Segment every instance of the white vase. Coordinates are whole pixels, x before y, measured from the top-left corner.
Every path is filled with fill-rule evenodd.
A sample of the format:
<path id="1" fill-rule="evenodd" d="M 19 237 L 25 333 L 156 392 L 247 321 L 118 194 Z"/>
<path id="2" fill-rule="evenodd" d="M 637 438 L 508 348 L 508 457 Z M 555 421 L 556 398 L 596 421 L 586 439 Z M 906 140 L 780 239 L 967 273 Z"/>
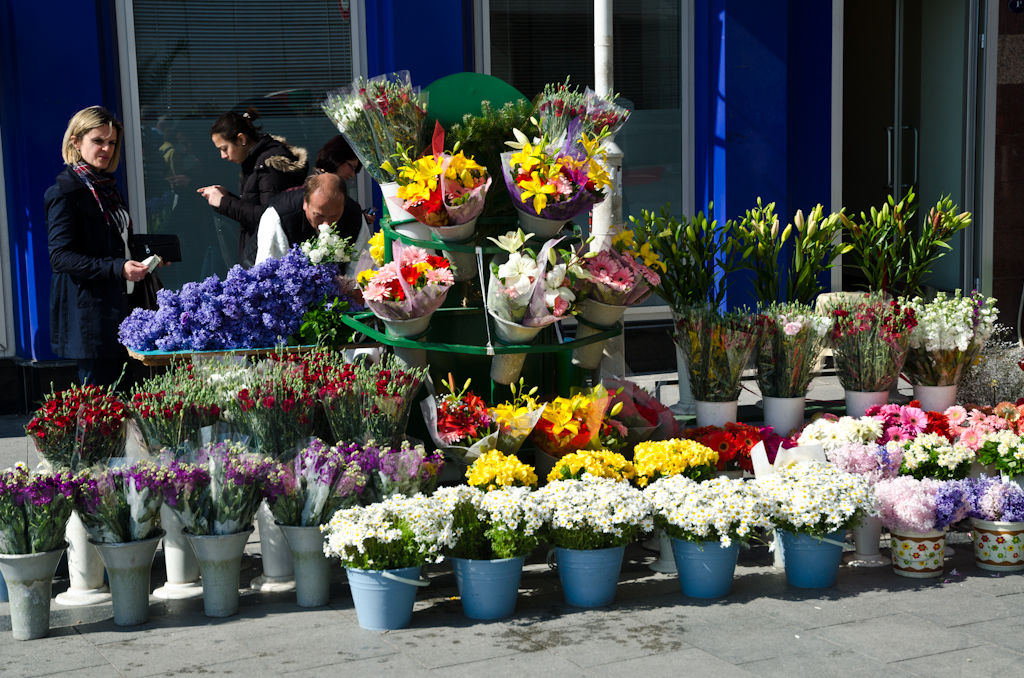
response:
<path id="1" fill-rule="evenodd" d="M 889 565 L 892 561 L 880 554 L 880 542 L 882 526 L 878 517 L 864 516 L 859 524 L 852 529 L 855 543 L 855 553 L 847 555 L 844 561 L 849 565 L 859 567 L 877 567 Z"/>
<path id="2" fill-rule="evenodd" d="M 490 374 L 491 379 L 500 384 L 507 385 L 514 383 L 519 377 L 526 358 L 526 353 L 501 353 L 493 356 L 491 365 Z M 527 327 L 501 319 L 488 310 L 494 322 L 495 333 L 500 342 L 509 345 L 518 345 L 532 343 L 543 328 L 539 327 Z"/>
<path id="3" fill-rule="evenodd" d="M 874 405 L 885 405 L 888 401 L 889 395 L 889 391 L 868 392 L 845 390 L 846 412 L 848 416 L 856 418 L 863 417 L 868 408 Z"/>
<path id="4" fill-rule="evenodd" d="M 88 533 L 77 512 L 73 512 L 66 528 L 67 548 L 67 559 L 70 583 L 68 590 L 56 596 L 55 601 L 63 607 L 77 607 L 105 603 L 111 600 L 109 589 L 104 583 L 104 569 L 103 562 L 96 549 L 90 542 Z"/>
<path id="5" fill-rule="evenodd" d="M 580 317 L 598 327 L 592 327 L 581 322 L 577 324 L 576 341 L 610 330 L 620 319 L 628 307 L 605 304 L 588 298 L 584 303 Z M 572 362 L 582 369 L 591 370 L 600 367 L 605 346 L 608 340 L 593 343 L 578 349 L 574 349 L 572 355 Z"/>
<path id="6" fill-rule="evenodd" d="M 30 640 L 46 637 L 49 627 L 52 584 L 57 566 L 66 546 L 42 553 L 18 555 L 0 555 L 0 569 L 8 585 L 9 605 L 12 630 L 15 640 Z"/>
<path id="7" fill-rule="evenodd" d="M 553 220 L 537 216 L 535 212 L 533 213 L 521 210 L 517 208 L 517 215 L 519 219 L 519 224 L 523 231 L 528 234 L 533 234 L 535 237 L 549 239 L 558 236 L 565 226 L 568 220 Z"/>
<path id="8" fill-rule="evenodd" d="M 921 409 L 925 411 L 933 411 L 942 413 L 947 409 L 955 405 L 957 388 L 956 384 L 944 386 L 927 386 L 914 384 L 913 387 L 914 399 L 921 401 Z"/>
<path id="9" fill-rule="evenodd" d="M 766 425 L 771 427 L 776 433 L 785 436 L 790 432 L 803 426 L 805 411 L 805 397 L 784 398 L 763 396 L 763 404 L 764 420 Z"/>
<path id="10" fill-rule="evenodd" d="M 301 607 L 319 607 L 328 604 L 330 595 L 330 561 L 324 551 L 325 535 L 318 526 L 303 527 L 279 525 L 287 539 L 293 559 L 296 597 L 297 605 Z"/>
<path id="11" fill-rule="evenodd" d="M 428 330 L 433 313 L 421 317 L 404 320 L 395 320 L 380 318 L 386 328 L 386 334 L 391 337 L 412 339 L 418 341 L 423 341 L 422 335 Z M 410 368 L 423 368 L 427 366 L 426 355 L 426 350 L 401 347 L 392 347 L 396 357 Z"/>
<path id="12" fill-rule="evenodd" d="M 392 199 L 397 202 L 402 203 L 396 198 L 399 186 L 396 182 L 386 182 L 379 184 L 382 194 L 385 208 L 388 212 L 393 227 L 397 231 L 399 230 L 394 225 L 400 222 L 406 222 L 411 221 L 418 224 L 413 216 L 399 205 L 393 204 Z M 413 235 L 415 239 L 425 239 L 429 240 L 430 234 L 429 227 L 421 224 L 426 235 L 425 238 Z"/>
<path id="13" fill-rule="evenodd" d="M 908 532 L 903 535 L 891 530 L 891 544 L 890 548 L 894 572 L 900 576 L 912 578 L 932 578 L 941 576 L 943 572 L 946 531 L 933 531 L 925 533 Z"/>
<path id="14" fill-rule="evenodd" d="M 660 532 L 659 541 L 660 548 L 659 553 L 659 558 L 648 567 L 653 571 L 661 573 L 674 573 L 678 572 L 672 547 L 670 538 L 665 532 Z"/>
<path id="15" fill-rule="evenodd" d="M 737 418 L 738 400 L 723 402 L 711 402 L 695 400 L 696 412 L 696 422 L 698 427 L 711 426 L 724 427 L 725 423 L 736 422 Z"/>
<path id="16" fill-rule="evenodd" d="M 114 623 L 118 626 L 136 626 L 149 621 L 150 577 L 156 550 L 164 531 L 160 530 L 157 535 L 145 540 L 122 543 L 94 543 L 108 572 L 111 591 Z"/>
<path id="17" fill-rule="evenodd" d="M 250 589 L 267 592 L 282 592 L 294 590 L 296 586 L 294 574 L 292 553 L 285 535 L 276 522 L 265 499 L 260 505 L 257 514 L 263 570 L 263 574 L 250 581 Z"/>
<path id="18" fill-rule="evenodd" d="M 194 535 L 186 533 L 196 553 L 200 566 L 202 576 L 204 609 L 206 616 L 217 618 L 237 614 L 239 606 L 239 593 L 241 561 L 247 541 L 254 529 L 250 526 L 246 531 L 228 535 Z"/>
<path id="19" fill-rule="evenodd" d="M 183 526 L 175 511 L 165 504 L 160 509 L 161 524 L 164 530 L 163 548 L 166 578 L 166 584 L 152 592 L 158 599 L 169 600 L 188 599 L 202 596 L 202 587 L 199 582 L 200 576 L 199 564 L 191 544 L 183 531 Z"/>
<path id="20" fill-rule="evenodd" d="M 980 569 L 998 572 L 1015 572 L 1024 570 L 1024 522 L 1006 522 L 988 521 L 972 518 L 975 563 Z"/>

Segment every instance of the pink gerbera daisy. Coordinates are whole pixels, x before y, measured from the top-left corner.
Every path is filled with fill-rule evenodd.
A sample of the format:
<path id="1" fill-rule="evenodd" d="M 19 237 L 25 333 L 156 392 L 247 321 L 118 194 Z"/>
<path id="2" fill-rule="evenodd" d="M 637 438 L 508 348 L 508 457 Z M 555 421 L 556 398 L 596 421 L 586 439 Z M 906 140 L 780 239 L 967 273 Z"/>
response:
<path id="1" fill-rule="evenodd" d="M 969 427 L 960 434 L 959 442 L 971 449 L 976 451 L 981 446 L 982 435 L 980 431 L 974 427 Z"/>
<path id="2" fill-rule="evenodd" d="M 402 250 L 401 257 L 401 262 L 403 266 L 407 266 L 418 263 L 426 262 L 428 259 L 428 254 L 424 249 L 413 246 L 408 246 Z"/>
<path id="3" fill-rule="evenodd" d="M 623 290 L 629 290 L 633 285 L 634 281 L 634 277 L 628 269 L 622 267 L 612 275 L 612 281 L 615 286 Z"/>
<path id="4" fill-rule="evenodd" d="M 900 423 L 905 429 L 919 433 L 927 427 L 927 416 L 924 411 L 919 408 L 909 406 L 902 409 L 900 416 Z"/>
<path id="5" fill-rule="evenodd" d="M 910 435 L 902 428 L 898 426 L 892 426 L 887 429 L 884 436 L 888 442 L 890 441 L 900 443 L 909 442 L 911 439 Z"/>
<path id="6" fill-rule="evenodd" d="M 439 268 L 427 271 L 425 275 L 428 284 L 439 284 L 449 286 L 454 283 L 454 277 L 452 271 L 446 268 Z"/>
<path id="7" fill-rule="evenodd" d="M 368 285 L 366 289 L 363 293 L 363 298 L 367 301 L 378 302 L 390 299 L 390 293 L 386 285 L 378 283 L 376 279 L 373 279 Z"/>
<path id="8" fill-rule="evenodd" d="M 968 418 L 966 409 L 962 406 L 953 406 L 944 411 L 944 413 L 950 425 L 954 426 L 958 426 Z"/>

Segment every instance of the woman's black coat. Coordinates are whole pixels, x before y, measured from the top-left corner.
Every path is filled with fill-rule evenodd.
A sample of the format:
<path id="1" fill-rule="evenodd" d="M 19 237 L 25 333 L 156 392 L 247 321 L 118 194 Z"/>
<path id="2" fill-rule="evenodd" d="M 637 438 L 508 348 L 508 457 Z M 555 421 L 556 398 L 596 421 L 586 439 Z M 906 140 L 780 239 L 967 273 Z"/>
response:
<path id="1" fill-rule="evenodd" d="M 48 249 L 52 272 L 50 299 L 50 330 L 52 351 L 58 355 L 70 359 L 118 358 L 125 355 L 117 336 L 119 325 L 127 315 L 129 304 L 122 272 L 125 262 L 124 242 L 114 223 L 108 224 L 92 193 L 69 167 L 56 177 L 56 184 L 47 190 L 44 196 L 48 236 Z"/>

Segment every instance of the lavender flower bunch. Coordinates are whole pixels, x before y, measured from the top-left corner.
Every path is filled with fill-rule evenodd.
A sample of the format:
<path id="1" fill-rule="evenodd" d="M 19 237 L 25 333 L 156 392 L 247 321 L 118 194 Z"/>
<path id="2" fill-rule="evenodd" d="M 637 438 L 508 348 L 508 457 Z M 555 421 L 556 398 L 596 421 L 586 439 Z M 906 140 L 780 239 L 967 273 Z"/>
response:
<path id="1" fill-rule="evenodd" d="M 293 461 L 286 464 L 278 464 L 268 475 L 263 483 L 264 493 L 276 521 L 284 525 L 305 527 L 325 525 L 337 510 L 351 507 L 357 503 L 368 483 L 368 477 L 355 462 L 347 462 L 339 448 L 331 447 L 319 439 L 313 439 L 306 448 L 297 454 Z"/>
<path id="2" fill-rule="evenodd" d="M 968 479 L 964 481 L 968 489 L 967 497 L 970 507 L 970 516 L 979 520 L 1001 522 L 1024 522 L 1024 491 L 1018 485 L 983 475 L 976 479 Z"/>
<path id="3" fill-rule="evenodd" d="M 403 441 L 398 448 L 384 447 L 376 448 L 374 442 L 370 439 L 363 454 L 367 464 L 366 470 L 372 479 L 375 501 L 382 501 L 397 495 L 412 496 L 419 494 L 430 495 L 437 486 L 439 478 L 445 464 L 443 454 L 439 452 L 427 453 L 423 445 L 411 446 L 408 441 Z"/>
<path id="4" fill-rule="evenodd" d="M 83 477 L 82 491 L 78 493 L 75 507 L 93 542 L 124 543 L 149 539 L 159 531 L 158 520 L 160 508 L 164 500 L 164 491 L 168 473 L 151 462 L 140 461 L 130 466 L 107 469 Z"/>
<path id="5" fill-rule="evenodd" d="M 8 555 L 20 555 L 46 552 L 59 548 L 64 544 L 65 532 L 81 483 L 79 478 L 67 472 L 30 475 L 26 466 L 20 463 L 14 467 L 0 472 L 0 553 Z"/>
<path id="6" fill-rule="evenodd" d="M 902 449 L 896 447 L 890 450 L 886 446 L 875 444 L 850 443 L 825 451 L 828 461 L 844 472 L 860 475 L 868 481 L 869 485 L 874 486 L 878 481 L 897 477 L 903 461 Z"/>
<path id="7" fill-rule="evenodd" d="M 204 446 L 197 453 L 195 463 L 172 462 L 168 469 L 168 478 L 164 500 L 176 513 L 188 530 L 195 535 L 224 535 L 241 533 L 250 527 L 263 497 L 262 482 L 273 470 L 274 462 L 250 452 L 246 446 L 231 441 Z"/>
<path id="8" fill-rule="evenodd" d="M 296 244 L 282 259 L 270 258 L 248 270 L 236 266 L 231 269 L 223 282 L 215 275 L 201 282 L 185 284 L 179 292 L 160 290 L 157 295 L 159 307 L 157 311 L 136 309 L 121 323 L 118 340 L 125 346 L 136 351 L 191 351 L 271 347 L 298 331 L 304 314 L 314 304 L 339 295 L 337 264 L 312 265 Z"/>

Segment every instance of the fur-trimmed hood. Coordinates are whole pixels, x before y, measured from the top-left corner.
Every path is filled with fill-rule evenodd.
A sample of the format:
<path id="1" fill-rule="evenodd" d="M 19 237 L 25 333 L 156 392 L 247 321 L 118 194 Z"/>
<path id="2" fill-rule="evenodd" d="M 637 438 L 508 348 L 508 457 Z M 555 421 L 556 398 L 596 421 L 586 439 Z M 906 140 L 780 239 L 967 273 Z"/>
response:
<path id="1" fill-rule="evenodd" d="M 270 156 L 264 159 L 264 164 L 279 171 L 288 173 L 301 172 L 304 176 L 308 171 L 308 153 L 306 148 L 288 145 L 285 137 L 272 135 L 271 138 L 279 142 L 290 152 L 293 157 L 282 154 Z"/>
<path id="2" fill-rule="evenodd" d="M 305 148 L 288 145 L 284 137 L 269 135 L 263 135 L 259 140 L 242 164 L 242 172 L 244 176 L 265 167 L 282 173 L 300 175 L 304 178 L 308 171 L 308 153 Z"/>

